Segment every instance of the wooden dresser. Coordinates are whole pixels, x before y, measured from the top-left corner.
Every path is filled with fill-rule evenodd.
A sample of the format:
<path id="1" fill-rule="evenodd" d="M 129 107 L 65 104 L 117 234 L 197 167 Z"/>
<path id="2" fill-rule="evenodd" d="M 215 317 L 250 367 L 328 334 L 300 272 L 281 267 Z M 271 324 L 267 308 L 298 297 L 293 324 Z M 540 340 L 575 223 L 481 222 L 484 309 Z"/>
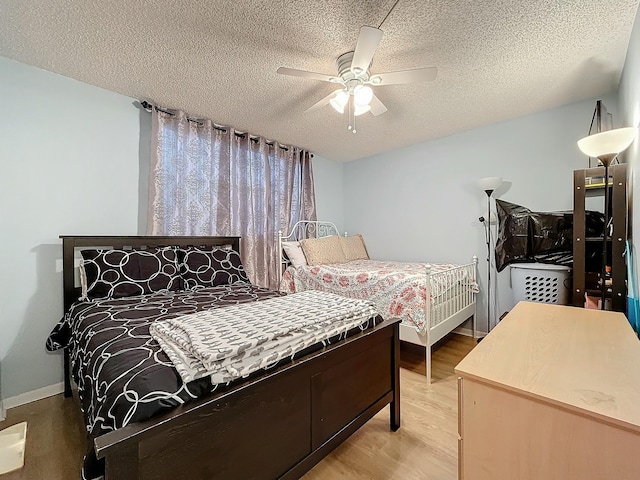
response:
<path id="1" fill-rule="evenodd" d="M 640 480 L 640 342 L 622 313 L 526 302 L 521 302 L 457 365 L 459 406 L 459 480 Z"/>

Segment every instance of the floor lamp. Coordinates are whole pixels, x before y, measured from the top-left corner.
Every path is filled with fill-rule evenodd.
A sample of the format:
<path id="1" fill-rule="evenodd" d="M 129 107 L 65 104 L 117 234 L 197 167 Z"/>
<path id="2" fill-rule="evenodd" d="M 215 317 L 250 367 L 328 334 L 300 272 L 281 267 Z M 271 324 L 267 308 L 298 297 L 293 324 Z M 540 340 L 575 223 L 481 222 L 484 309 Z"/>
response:
<path id="1" fill-rule="evenodd" d="M 494 191 L 499 188 L 503 181 L 502 177 L 485 177 L 477 181 L 479 187 L 484 190 L 487 196 L 487 218 L 481 217 L 480 220 L 485 224 L 487 244 L 487 323 L 487 330 L 491 331 L 491 318 L 490 314 L 491 308 L 491 297 L 490 293 L 491 285 L 491 205 L 491 197 Z"/>
<path id="2" fill-rule="evenodd" d="M 635 138 L 636 134 L 636 128 L 629 127 L 607 131 L 582 138 L 577 142 L 580 150 L 589 157 L 598 158 L 605 168 L 604 185 L 605 190 L 604 211 L 604 228 L 602 246 L 601 287 L 601 309 L 604 310 L 605 306 L 606 287 L 605 282 L 607 259 L 607 243 L 609 238 L 608 233 L 610 217 L 610 206 L 609 167 L 612 162 L 618 155 L 629 147 Z"/>

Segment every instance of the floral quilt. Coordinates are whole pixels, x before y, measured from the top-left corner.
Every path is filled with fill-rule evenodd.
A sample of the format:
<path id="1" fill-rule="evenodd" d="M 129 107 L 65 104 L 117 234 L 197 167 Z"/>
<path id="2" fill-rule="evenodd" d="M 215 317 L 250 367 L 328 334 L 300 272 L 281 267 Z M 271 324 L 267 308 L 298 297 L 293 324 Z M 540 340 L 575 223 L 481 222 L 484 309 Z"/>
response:
<path id="1" fill-rule="evenodd" d="M 426 293 L 426 263 L 416 263 L 365 260 L 357 260 L 346 263 L 309 266 L 290 267 L 284 272 L 280 287 L 281 291 L 289 293 L 311 290 L 322 290 L 357 299 L 371 300 L 383 318 L 402 318 L 403 322 L 413 324 L 419 332 L 424 334 L 427 328 L 425 311 Z M 451 264 L 431 264 L 430 301 L 434 302 L 451 288 L 452 280 L 459 282 L 465 280 L 464 272 L 456 270 L 458 278 L 452 279 L 450 275 L 436 275 L 456 267 Z"/>

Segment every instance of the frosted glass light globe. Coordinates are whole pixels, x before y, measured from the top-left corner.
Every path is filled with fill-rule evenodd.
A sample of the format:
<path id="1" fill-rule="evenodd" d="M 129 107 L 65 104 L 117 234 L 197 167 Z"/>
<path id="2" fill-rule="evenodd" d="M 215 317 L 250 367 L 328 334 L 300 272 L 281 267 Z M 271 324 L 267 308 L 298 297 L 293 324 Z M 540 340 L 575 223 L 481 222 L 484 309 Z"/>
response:
<path id="1" fill-rule="evenodd" d="M 370 111 L 371 107 L 370 105 L 362 106 L 355 105 L 354 114 L 355 116 L 359 116 Z"/>
<path id="2" fill-rule="evenodd" d="M 332 98 L 331 98 L 329 102 L 334 109 L 339 113 L 342 114 L 344 113 L 344 109 L 348 101 L 349 97 L 348 93 L 344 90 L 336 91 L 336 95 Z"/>
<path id="3" fill-rule="evenodd" d="M 354 102 L 357 107 L 364 107 L 368 105 L 371 101 L 373 97 L 373 93 L 372 89 L 368 86 L 364 85 L 357 85 L 354 90 Z"/>

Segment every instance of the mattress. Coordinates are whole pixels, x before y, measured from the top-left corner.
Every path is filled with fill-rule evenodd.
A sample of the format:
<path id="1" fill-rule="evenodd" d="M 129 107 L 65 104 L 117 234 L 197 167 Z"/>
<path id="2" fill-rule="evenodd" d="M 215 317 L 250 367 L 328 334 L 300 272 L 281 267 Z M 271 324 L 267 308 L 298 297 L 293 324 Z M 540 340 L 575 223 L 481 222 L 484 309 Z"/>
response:
<path id="1" fill-rule="evenodd" d="M 427 279 L 425 263 L 417 263 L 365 260 L 356 260 L 345 263 L 308 266 L 290 267 L 284 272 L 280 286 L 281 291 L 289 293 L 307 290 L 321 290 L 352 298 L 372 301 L 383 318 L 400 318 L 406 324 L 413 326 L 419 333 L 424 334 L 428 327 L 426 319 Z M 437 275 L 452 270 L 457 265 L 447 264 L 430 264 L 429 302 L 433 305 L 450 290 L 453 282 L 461 282 L 466 280 L 466 273 L 462 270 L 455 271 L 456 278 L 452 279 L 450 275 Z M 470 288 L 477 288 L 474 283 L 470 283 Z"/>

